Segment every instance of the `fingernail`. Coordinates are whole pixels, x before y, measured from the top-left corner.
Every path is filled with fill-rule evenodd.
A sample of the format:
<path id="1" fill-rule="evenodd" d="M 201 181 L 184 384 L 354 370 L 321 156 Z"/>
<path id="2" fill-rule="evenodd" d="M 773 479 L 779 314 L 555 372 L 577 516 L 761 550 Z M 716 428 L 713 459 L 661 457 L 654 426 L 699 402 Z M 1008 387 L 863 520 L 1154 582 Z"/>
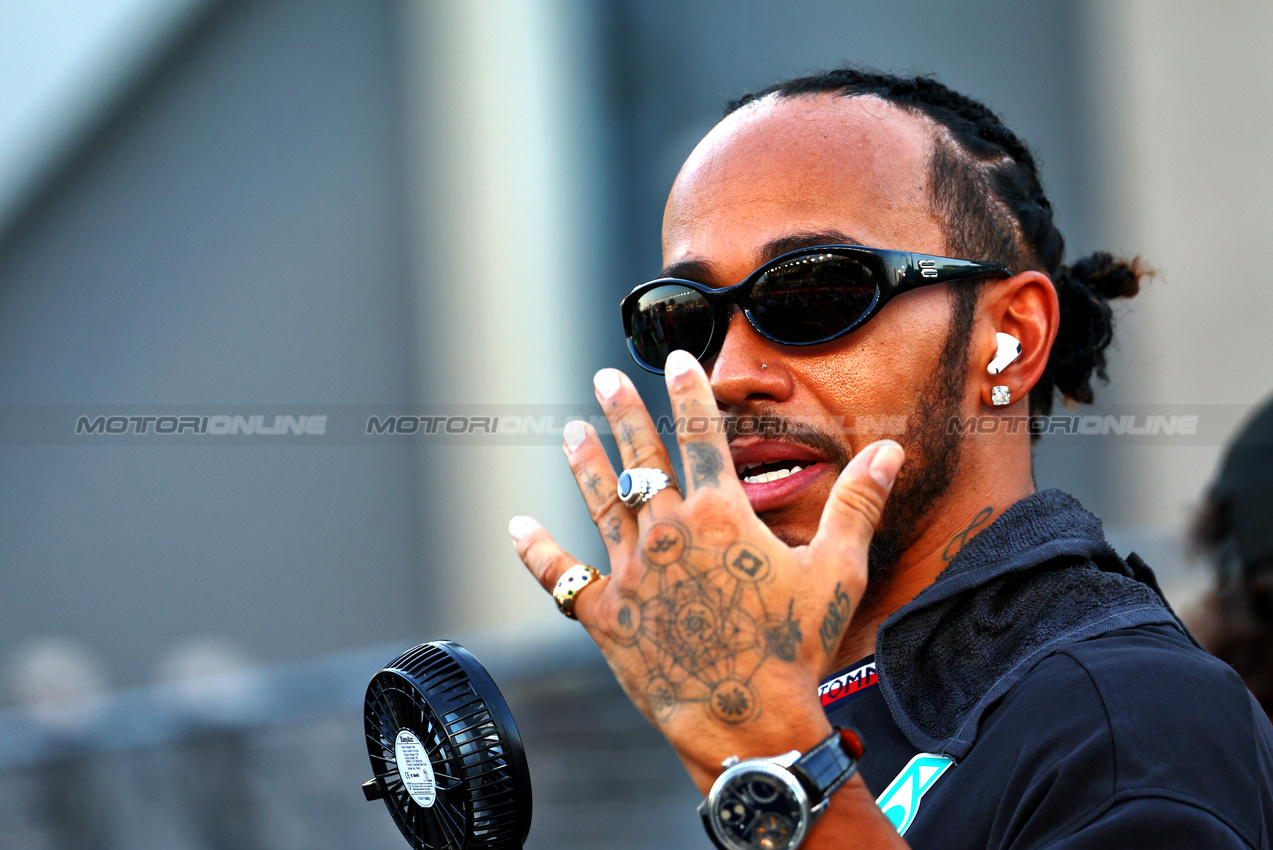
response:
<path id="1" fill-rule="evenodd" d="M 900 445 L 892 441 L 885 441 L 879 445 L 870 461 L 869 473 L 876 482 L 886 489 L 890 488 L 894 482 L 904 459 L 904 452 Z"/>
<path id="2" fill-rule="evenodd" d="M 563 436 L 565 444 L 568 450 L 573 453 L 585 439 L 586 435 L 585 423 L 580 420 L 572 420 L 566 424 L 563 430 Z"/>
<path id="3" fill-rule="evenodd" d="M 519 543 L 532 532 L 536 525 L 535 521 L 529 517 L 520 515 L 512 518 L 509 523 L 508 530 L 515 543 Z"/>
<path id="4" fill-rule="evenodd" d="M 678 378 L 691 371 L 696 359 L 686 351 L 678 349 L 671 352 L 666 359 L 664 369 L 666 376 L 673 379 Z"/>
<path id="5" fill-rule="evenodd" d="M 602 398 L 609 399 L 617 395 L 621 387 L 620 373 L 614 369 L 609 368 L 598 371 L 594 377 L 594 386 L 597 392 Z"/>

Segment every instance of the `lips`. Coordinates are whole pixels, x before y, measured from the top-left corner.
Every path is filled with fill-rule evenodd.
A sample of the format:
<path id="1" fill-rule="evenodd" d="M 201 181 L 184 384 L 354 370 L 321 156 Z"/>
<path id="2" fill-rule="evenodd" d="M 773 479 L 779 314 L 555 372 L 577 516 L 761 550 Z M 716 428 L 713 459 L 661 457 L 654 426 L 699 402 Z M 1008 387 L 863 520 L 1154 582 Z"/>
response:
<path id="1" fill-rule="evenodd" d="M 812 448 L 796 444 L 770 441 L 731 445 L 731 456 L 737 473 L 753 509 L 758 513 L 776 509 L 794 501 L 826 475 L 836 473 L 832 466 Z"/>

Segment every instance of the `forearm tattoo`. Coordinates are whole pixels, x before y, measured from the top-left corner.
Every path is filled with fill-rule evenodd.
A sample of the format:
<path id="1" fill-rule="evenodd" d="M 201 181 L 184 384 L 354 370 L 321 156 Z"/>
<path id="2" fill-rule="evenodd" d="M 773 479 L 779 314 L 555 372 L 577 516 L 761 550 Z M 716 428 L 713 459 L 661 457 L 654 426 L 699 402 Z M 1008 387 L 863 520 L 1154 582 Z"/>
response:
<path id="1" fill-rule="evenodd" d="M 641 555 L 644 565 L 634 589 L 621 595 L 611 635 L 617 643 L 636 648 L 645 664 L 644 696 L 654 720 L 662 722 L 687 705 L 700 705 L 721 723 L 738 724 L 753 720 L 761 714 L 760 695 L 751 683 L 758 670 L 767 663 L 794 663 L 802 638 L 801 622 L 794 615 L 794 599 L 772 611 L 761 590 L 771 578 L 769 557 L 748 541 L 735 541 L 726 545 L 696 545 L 686 527 L 677 521 L 655 518 L 643 541 Z"/>

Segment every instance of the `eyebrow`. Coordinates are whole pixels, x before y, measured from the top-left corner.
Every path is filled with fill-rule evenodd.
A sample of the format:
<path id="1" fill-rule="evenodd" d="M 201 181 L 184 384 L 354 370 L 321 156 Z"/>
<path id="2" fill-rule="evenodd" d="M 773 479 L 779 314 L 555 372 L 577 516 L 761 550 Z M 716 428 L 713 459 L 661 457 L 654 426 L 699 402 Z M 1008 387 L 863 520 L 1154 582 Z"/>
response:
<path id="1" fill-rule="evenodd" d="M 821 231 L 806 231 L 778 237 L 764 244 L 756 254 L 756 268 L 786 253 L 804 248 L 832 244 L 863 245 L 859 239 L 836 230 L 832 229 Z M 690 259 L 667 265 L 661 272 L 661 277 L 685 279 L 707 284 L 716 274 L 716 265 L 709 260 L 703 259 Z"/>

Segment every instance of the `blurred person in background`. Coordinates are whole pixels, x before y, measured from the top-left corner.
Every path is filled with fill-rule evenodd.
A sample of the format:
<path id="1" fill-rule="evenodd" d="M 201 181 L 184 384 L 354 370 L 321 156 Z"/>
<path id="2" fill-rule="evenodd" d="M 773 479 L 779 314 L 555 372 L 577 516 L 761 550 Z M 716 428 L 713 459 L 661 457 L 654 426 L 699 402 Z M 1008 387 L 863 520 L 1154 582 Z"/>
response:
<path id="1" fill-rule="evenodd" d="M 1195 633 L 1206 648 L 1238 671 L 1266 712 L 1273 718 L 1273 399 L 1266 401 L 1236 438 L 1221 464 L 1219 474 L 1196 518 L 1193 535 L 1195 548 L 1205 553 L 1213 564 L 1215 584 L 1190 618 Z"/>
<path id="2" fill-rule="evenodd" d="M 1030 150 L 987 107 L 932 80 L 845 69 L 777 85 L 735 103 L 689 157 L 671 189 L 663 224 L 664 273 L 623 299 L 624 327 L 637 364 L 666 376 L 684 474 L 680 485 L 657 428 L 626 374 L 603 368 L 594 389 L 619 447 L 624 470 L 614 471 L 596 430 L 580 421 L 566 426 L 564 450 L 610 556 L 609 576 L 576 562 L 530 517 L 514 517 L 509 531 L 527 568 L 596 642 L 631 699 L 669 740 L 706 799 L 698 812 L 716 845 L 737 850 L 812 848 L 1268 848 L 1273 820 L 1273 729 L 1236 674 L 1191 642 L 1143 561 L 1113 552 L 1097 519 L 1065 492 L 1034 489 L 1030 424 L 1048 417 L 1055 393 L 1088 403 L 1113 333 L 1108 299 L 1137 293 L 1140 268 L 1102 253 L 1065 265 L 1063 243 Z M 905 425 L 893 431 L 880 414 L 899 411 Z"/>

